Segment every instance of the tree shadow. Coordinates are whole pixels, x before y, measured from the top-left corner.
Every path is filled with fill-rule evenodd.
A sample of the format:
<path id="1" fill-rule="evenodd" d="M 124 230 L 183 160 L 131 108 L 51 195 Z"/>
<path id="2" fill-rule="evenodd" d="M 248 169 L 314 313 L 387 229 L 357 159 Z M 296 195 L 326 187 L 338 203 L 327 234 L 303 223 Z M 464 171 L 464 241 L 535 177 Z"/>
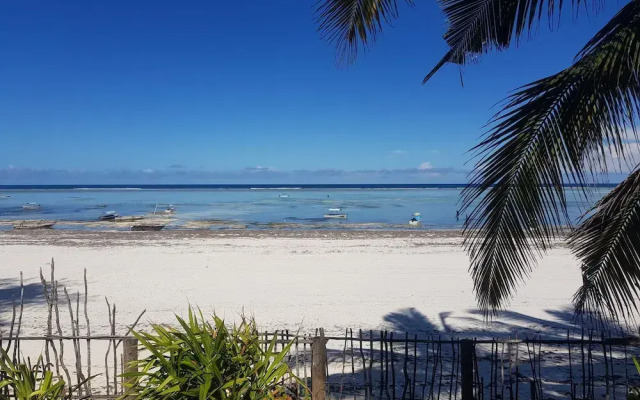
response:
<path id="1" fill-rule="evenodd" d="M 429 334 L 437 333 L 438 329 L 436 325 L 429 320 L 427 316 L 422 313 L 414 307 L 410 307 L 391 312 L 385 315 L 383 319 L 386 323 L 391 325 L 391 330 L 395 332 L 416 334 L 414 333 L 422 334 L 426 333 Z"/>
<path id="2" fill-rule="evenodd" d="M 584 332 L 601 335 L 622 337 L 627 336 L 631 330 L 629 326 L 624 326 L 614 321 L 603 319 L 590 315 L 576 315 L 572 309 L 567 308 L 563 309 L 543 310 L 547 318 L 529 315 L 513 311 L 501 311 L 497 313 L 490 319 L 486 319 L 484 314 L 481 310 L 475 309 L 467 310 L 465 314 L 456 316 L 451 313 L 441 313 L 442 324 L 448 332 L 464 337 L 517 338 L 539 336 L 548 339 L 564 339 L 569 335 L 574 337 Z"/>
<path id="3" fill-rule="evenodd" d="M 603 351 L 603 345 L 589 342 L 604 337 L 622 338 L 628 335 L 629 330 L 612 321 L 605 321 L 583 316 L 578 318 L 571 309 L 545 310 L 543 314 L 533 316 L 513 311 L 501 311 L 488 321 L 480 310 L 473 309 L 462 312 L 440 312 L 437 322 L 413 307 L 391 311 L 382 317 L 388 331 L 369 331 L 354 340 L 328 344 L 329 368 L 327 391 L 333 396 L 343 397 L 352 395 L 356 397 L 412 399 L 436 398 L 458 392 L 460 388 L 460 348 L 456 339 L 498 339 L 499 343 L 478 343 L 475 347 L 476 389 L 493 398 L 513 397 L 519 385 L 521 391 L 539 390 L 539 398 L 555 398 L 578 397 L 582 390 L 591 390 L 595 397 L 610 391 L 624 398 L 627 388 L 626 383 L 637 384 L 625 347 L 614 345 Z M 553 342 L 542 345 L 515 344 L 506 339 L 542 338 Z M 583 338 L 588 344 L 566 343 L 569 336 L 573 339 Z M 586 389 L 582 382 L 589 382 Z"/>
<path id="4" fill-rule="evenodd" d="M 25 284 L 22 288 L 15 279 L 0 279 L 0 329 L 3 330 L 11 325 L 14 304 L 16 307 L 16 314 L 19 310 L 22 289 L 23 291 L 23 305 L 27 306 L 35 304 L 46 303 L 43 286 L 41 282 Z"/>

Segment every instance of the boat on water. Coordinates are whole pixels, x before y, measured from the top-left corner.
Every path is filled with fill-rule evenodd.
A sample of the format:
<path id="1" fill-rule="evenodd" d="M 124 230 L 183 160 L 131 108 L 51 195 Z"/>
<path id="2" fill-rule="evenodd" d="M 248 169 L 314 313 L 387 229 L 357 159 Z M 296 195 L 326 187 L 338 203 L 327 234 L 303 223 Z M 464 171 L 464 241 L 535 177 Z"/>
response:
<path id="1" fill-rule="evenodd" d="M 290 196 L 287 194 L 281 194 L 280 193 L 279 198 L 287 198 Z"/>
<path id="2" fill-rule="evenodd" d="M 131 231 L 159 231 L 163 229 L 165 225 L 135 225 L 131 227 Z"/>
<path id="3" fill-rule="evenodd" d="M 338 211 L 342 211 L 342 209 L 340 208 L 329 208 L 328 211 L 336 212 Z"/>
<path id="4" fill-rule="evenodd" d="M 171 214 L 175 213 L 176 209 L 174 205 L 170 204 L 165 207 L 163 211 L 162 208 L 159 212 L 158 209 L 159 207 L 163 207 L 165 205 L 160 204 L 156 204 L 153 215 L 164 214 Z"/>
<path id="5" fill-rule="evenodd" d="M 23 209 L 26 210 L 37 210 L 41 208 L 41 207 L 39 204 L 31 202 L 29 202 L 22 206 Z"/>
<path id="6" fill-rule="evenodd" d="M 9 195 L 0 195 L 0 199 L 6 199 L 12 197 Z"/>
<path id="7" fill-rule="evenodd" d="M 34 220 L 25 220 L 17 222 L 13 223 L 13 229 L 50 229 L 55 225 L 56 221 Z"/>
<path id="8" fill-rule="evenodd" d="M 331 219 L 347 219 L 347 214 L 329 213 L 328 214 L 324 214 L 324 218 Z"/>
<path id="9" fill-rule="evenodd" d="M 115 221 L 118 216 L 118 214 L 114 211 L 106 211 L 108 212 L 104 212 L 98 219 L 100 221 Z"/>
<path id="10" fill-rule="evenodd" d="M 416 226 L 420 225 L 421 223 L 421 213 L 415 212 L 412 217 L 409 221 L 409 225 Z"/>

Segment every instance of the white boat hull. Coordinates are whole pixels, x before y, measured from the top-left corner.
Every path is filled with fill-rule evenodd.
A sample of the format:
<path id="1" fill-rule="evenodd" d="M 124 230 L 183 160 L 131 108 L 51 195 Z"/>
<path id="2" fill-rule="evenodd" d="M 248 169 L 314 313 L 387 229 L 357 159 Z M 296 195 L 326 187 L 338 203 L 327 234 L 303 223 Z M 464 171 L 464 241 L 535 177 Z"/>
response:
<path id="1" fill-rule="evenodd" d="M 347 214 L 326 214 L 325 213 L 324 218 L 331 219 L 347 219 Z"/>

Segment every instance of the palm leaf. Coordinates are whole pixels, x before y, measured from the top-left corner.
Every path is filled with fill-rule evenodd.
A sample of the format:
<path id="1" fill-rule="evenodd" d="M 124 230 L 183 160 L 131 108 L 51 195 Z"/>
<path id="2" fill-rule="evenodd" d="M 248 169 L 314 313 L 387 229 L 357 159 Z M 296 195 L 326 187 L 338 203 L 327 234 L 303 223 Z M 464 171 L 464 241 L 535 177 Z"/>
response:
<path id="1" fill-rule="evenodd" d="M 320 31 L 323 37 L 336 46 L 337 57 L 339 61 L 354 62 L 360 47 L 366 47 L 370 42 L 374 42 L 377 35 L 382 29 L 383 22 L 389 23 L 398 16 L 396 0 L 319 0 L 316 12 Z M 406 0 L 411 5 L 413 0 Z"/>
<path id="2" fill-rule="evenodd" d="M 638 169 L 596 204 L 591 215 L 570 235 L 569 244 L 574 253 L 582 262 L 583 284 L 574 297 L 576 312 L 607 312 L 617 318 L 627 318 L 637 313 L 638 309 L 636 302 L 639 293 L 640 277 L 640 169 Z"/>
<path id="3" fill-rule="evenodd" d="M 465 246 L 471 257 L 471 271 L 479 304 L 486 312 L 497 310 L 512 296 L 517 285 L 527 277 L 539 256 L 547 249 L 560 231 L 560 225 L 569 223 L 563 182 L 569 181 L 584 186 L 593 174 L 604 169 L 607 151 L 623 155 L 627 128 L 640 113 L 640 1 L 632 0 L 612 19 L 580 53 L 574 65 L 556 74 L 522 87 L 507 100 L 502 111 L 492 120 L 492 127 L 485 138 L 475 149 L 480 158 L 462 198 L 463 211 L 472 210 L 465 226 Z"/>
<path id="4" fill-rule="evenodd" d="M 563 1 L 547 0 L 439 0 L 450 24 L 443 38 L 451 48 L 445 55 L 426 76 L 422 83 L 426 83 L 445 63 L 465 64 L 476 60 L 478 55 L 493 50 L 502 50 L 508 48 L 515 39 L 516 43 L 525 33 L 529 34 L 538 27 L 542 17 L 546 15 L 551 28 L 554 23 L 554 17 L 561 12 Z M 573 5 L 577 8 L 582 3 L 589 3 L 582 0 L 572 0 Z M 596 1 L 593 8 L 597 9 L 600 1 Z"/>

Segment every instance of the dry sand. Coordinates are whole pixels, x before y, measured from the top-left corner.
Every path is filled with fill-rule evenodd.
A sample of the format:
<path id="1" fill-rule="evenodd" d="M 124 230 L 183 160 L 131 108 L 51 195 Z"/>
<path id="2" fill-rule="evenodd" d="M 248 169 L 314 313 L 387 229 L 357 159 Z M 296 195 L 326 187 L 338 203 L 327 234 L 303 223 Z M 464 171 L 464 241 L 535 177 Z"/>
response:
<path id="1" fill-rule="evenodd" d="M 51 258 L 55 258 L 56 278 L 72 292 L 82 291 L 83 268 L 87 269 L 89 281 L 89 310 L 93 333 L 105 333 L 108 322 L 105 296 L 118 307 L 118 333 L 122 333 L 143 309 L 147 310 L 142 322 L 172 322 L 174 313 L 183 314 L 190 303 L 233 320 L 242 312 L 254 315 L 263 330 L 287 329 L 307 332 L 320 327 L 337 334 L 346 328 L 391 329 L 398 331 L 460 333 L 484 336 L 522 335 L 540 332 L 548 336 L 564 336 L 571 320 L 570 299 L 580 284 L 578 264 L 567 249 L 559 245 L 549 252 L 526 285 L 521 287 L 507 310 L 487 326 L 476 307 L 468 270 L 469 261 L 461 246 L 459 232 L 303 231 L 258 231 L 77 232 L 54 231 L 0 232 L 0 328 L 6 332 L 11 312 L 11 300 L 16 298 L 19 273 L 23 270 L 28 300 L 23 323 L 23 333 L 43 334 L 46 315 L 38 276 L 41 267 L 47 276 Z"/>

